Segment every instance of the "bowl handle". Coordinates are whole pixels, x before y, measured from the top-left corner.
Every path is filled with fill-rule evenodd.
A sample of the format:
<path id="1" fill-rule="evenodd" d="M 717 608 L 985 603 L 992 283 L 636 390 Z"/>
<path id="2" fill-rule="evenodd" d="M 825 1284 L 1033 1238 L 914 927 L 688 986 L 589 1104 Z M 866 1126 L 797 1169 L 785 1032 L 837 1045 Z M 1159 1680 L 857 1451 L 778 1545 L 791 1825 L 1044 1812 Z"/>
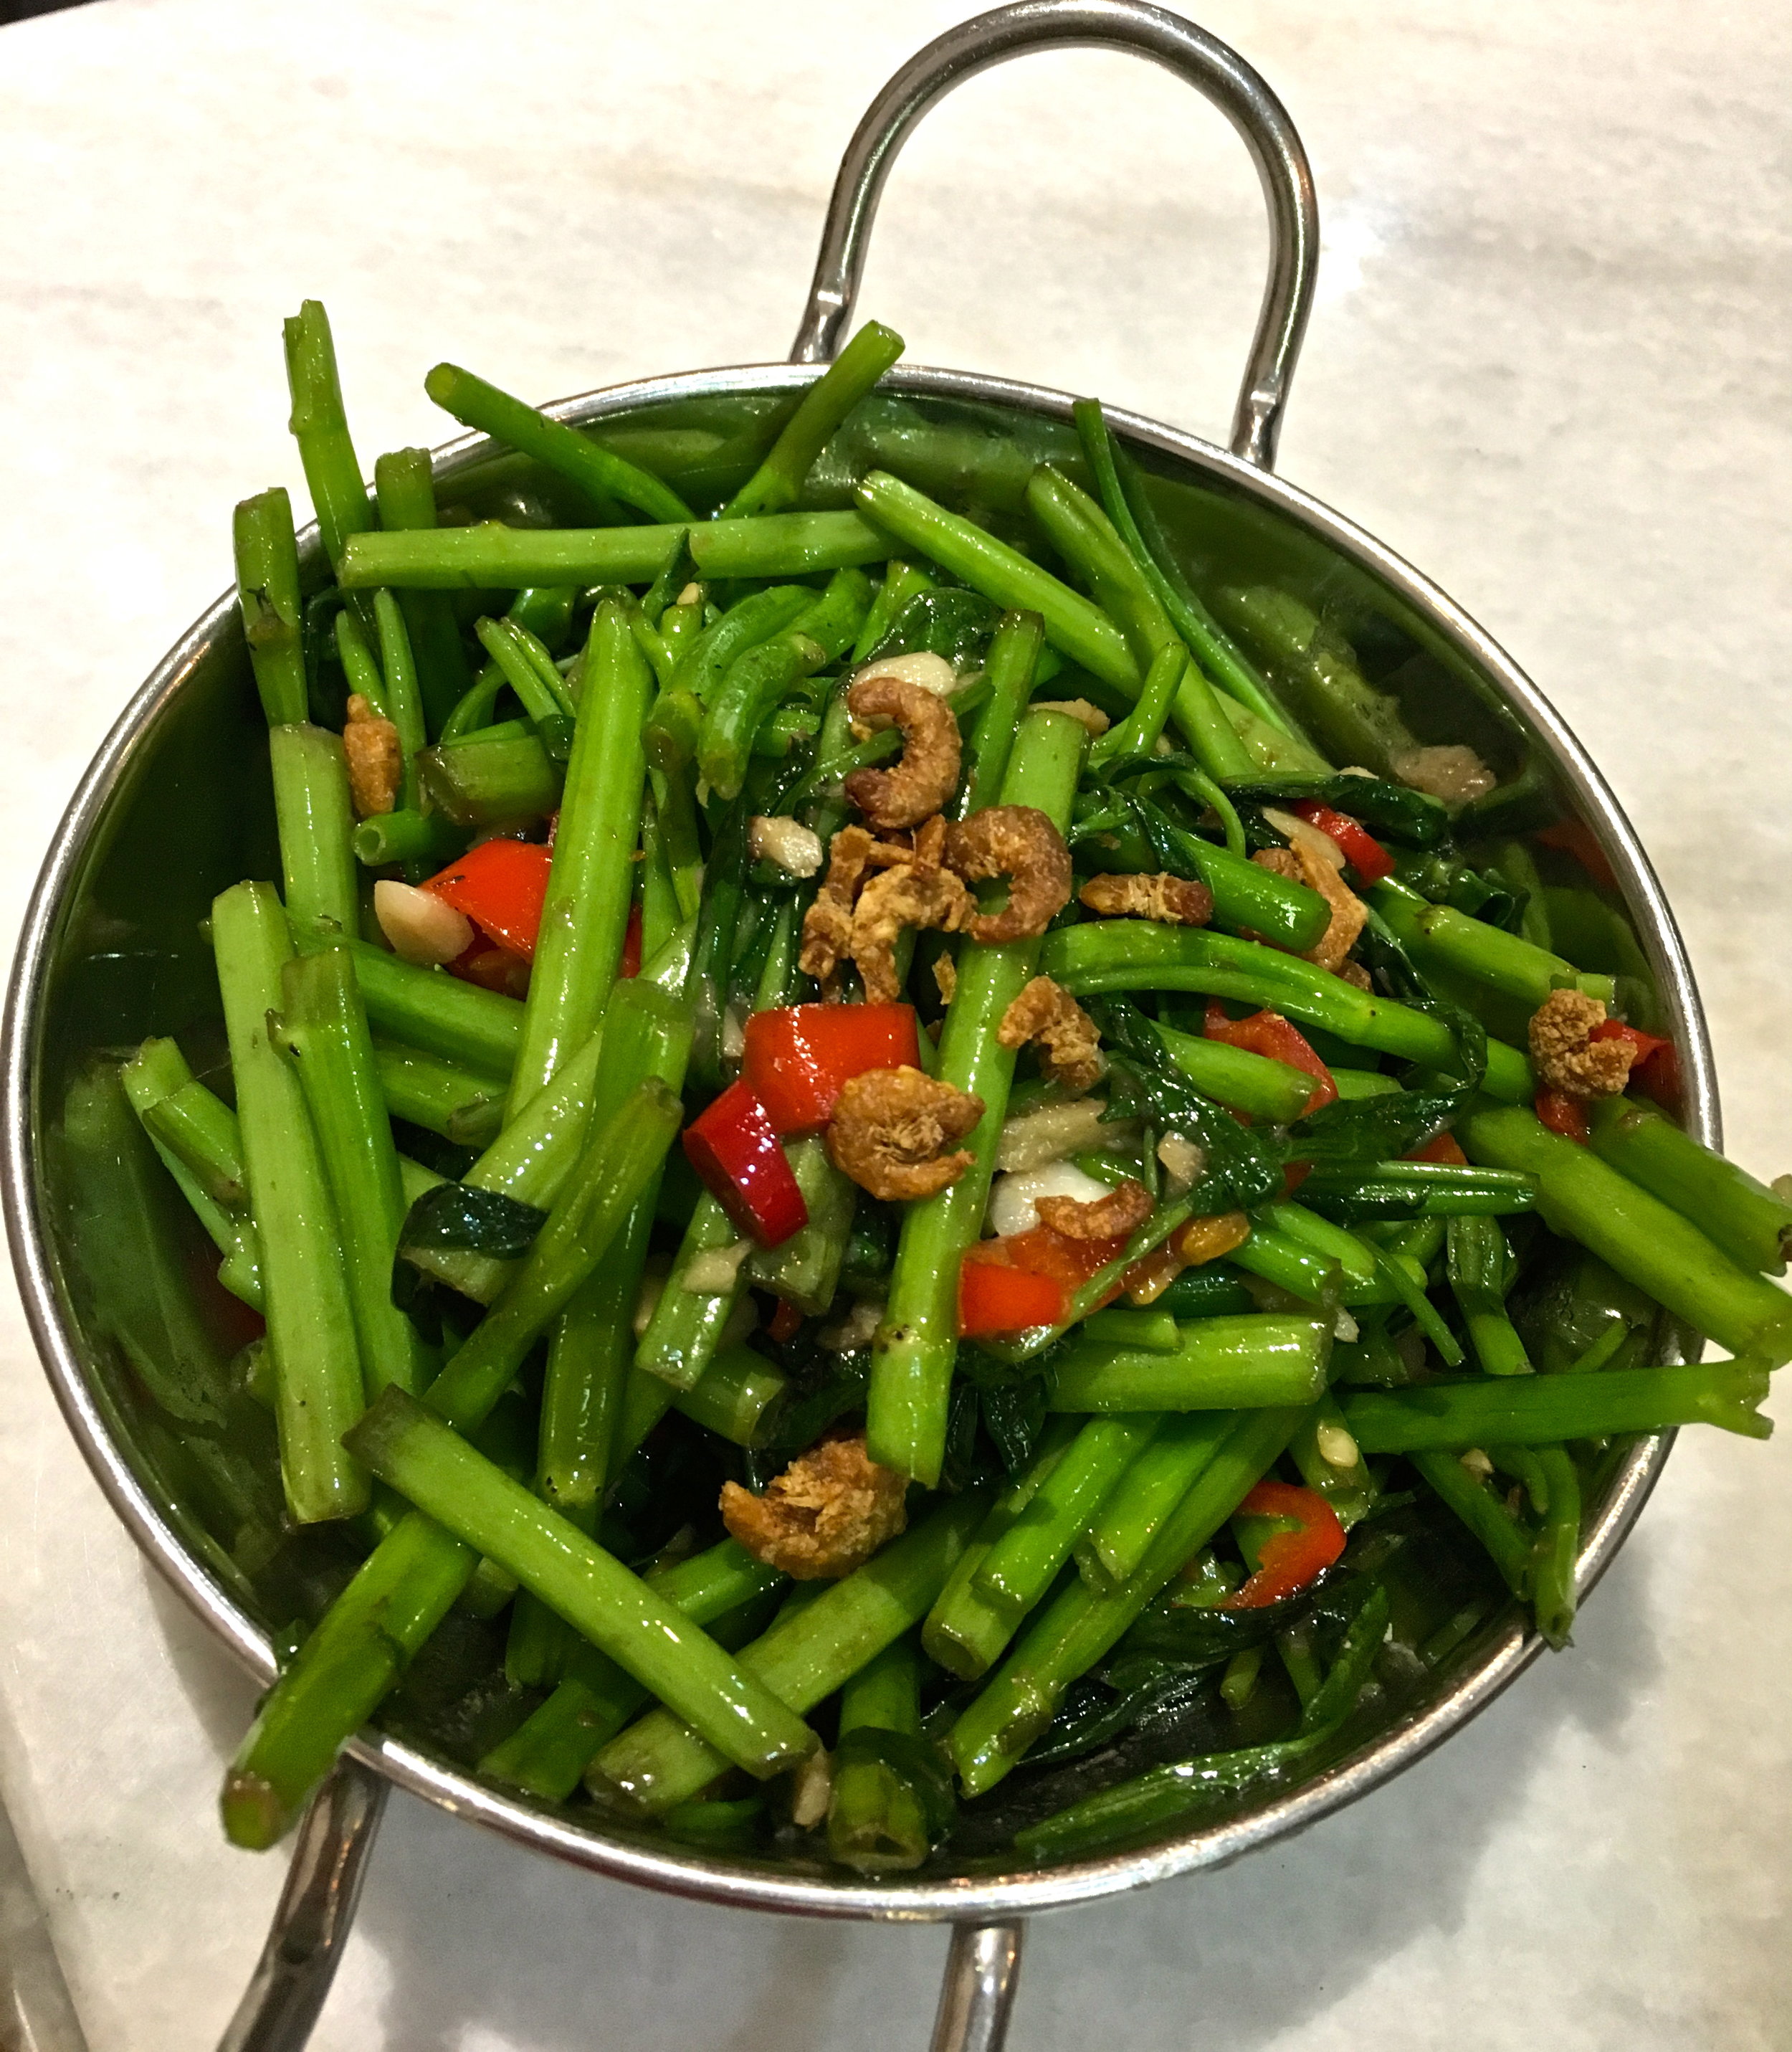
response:
<path id="1" fill-rule="evenodd" d="M 955 1924 L 929 2052 L 1002 2052 L 1015 1995 L 1024 1932 L 1023 1922 L 1018 1920 L 985 1925 Z"/>
<path id="2" fill-rule="evenodd" d="M 389 1784 L 370 1768 L 345 1756 L 313 1799 L 300 1824 L 291 1866 L 263 1951 L 246 1991 L 218 2046 L 218 2052 L 302 2052 L 329 1992 L 358 1902 L 366 1862 L 383 1812 Z"/>
<path id="3" fill-rule="evenodd" d="M 1262 469 L 1273 468 L 1282 411 L 1310 310 L 1318 253 L 1317 206 L 1305 151 L 1285 108 L 1262 78 L 1227 45 L 1180 16 L 1141 0 L 1017 0 L 954 26 L 921 51 L 894 75 L 864 116 L 846 151 L 831 194 L 808 303 L 790 356 L 794 363 L 830 362 L 843 337 L 858 297 L 872 226 L 887 175 L 906 138 L 935 103 L 963 80 L 1035 48 L 1096 47 L 1128 51 L 1159 63 L 1188 82 L 1225 113 L 1250 150 L 1264 189 L 1270 219 L 1270 264 L 1263 299 L 1233 419 L 1231 452 Z"/>

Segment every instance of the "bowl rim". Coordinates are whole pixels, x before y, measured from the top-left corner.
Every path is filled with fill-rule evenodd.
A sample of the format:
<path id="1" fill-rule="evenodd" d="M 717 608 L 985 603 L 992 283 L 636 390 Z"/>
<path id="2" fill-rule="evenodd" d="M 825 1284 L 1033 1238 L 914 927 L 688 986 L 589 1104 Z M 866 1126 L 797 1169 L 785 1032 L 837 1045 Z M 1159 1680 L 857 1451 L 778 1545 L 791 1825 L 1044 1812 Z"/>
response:
<path id="1" fill-rule="evenodd" d="M 1501 1694 L 1542 1651 L 1543 1640 L 1515 1619 L 1504 1625 L 1438 1700 L 1410 1711 L 1335 1763 L 1246 1815 L 1186 1831 L 1144 1848 L 1000 1875 L 929 1878 L 904 1882 L 846 1881 L 705 1856 L 667 1842 L 611 1837 L 526 1802 L 379 1732 L 358 1735 L 347 1751 L 393 1784 L 522 1843 L 598 1874 L 694 1900 L 815 1917 L 912 1922 L 996 1921 L 1095 1901 L 1231 1860 L 1326 1817 L 1422 1758 Z M 0 1200 L 27 1320 L 62 1414 L 103 1492 L 139 1545 L 197 1615 L 263 1682 L 275 1672 L 270 1643 L 162 1516 L 112 1437 L 82 1372 L 41 1213 L 36 1075 L 45 1017 L 45 972 L 94 834 L 137 749 L 219 635 L 234 631 L 233 587 L 194 621 L 127 703 L 84 774 L 50 844 L 25 917 L 10 979 L 0 1059 Z M 1109 424 L 1133 444 L 1185 464 L 1285 517 L 1396 593 L 1497 688 L 1529 727 L 1610 861 L 1649 961 L 1681 1057 L 1688 1129 L 1716 1146 L 1721 1129 L 1709 1036 L 1684 946 L 1655 872 L 1614 795 L 1549 700 L 1478 623 L 1403 558 L 1321 500 L 1198 436 L 1111 406 Z M 581 425 L 673 400 L 792 391 L 813 382 L 826 366 L 780 362 L 672 374 L 598 388 L 543 408 L 553 417 Z M 1578 1557 L 1578 1588 L 1590 1592 L 1635 1522 L 1672 1448 L 1671 1432 L 1641 1441 L 1627 1455 Z M 967 401 L 1070 421 L 1073 395 L 1011 379 L 903 364 L 884 377 L 878 390 L 897 397 Z M 468 434 L 432 450 L 435 477 L 445 480 L 501 444 Z M 299 535 L 301 554 L 316 546 L 315 523 Z"/>

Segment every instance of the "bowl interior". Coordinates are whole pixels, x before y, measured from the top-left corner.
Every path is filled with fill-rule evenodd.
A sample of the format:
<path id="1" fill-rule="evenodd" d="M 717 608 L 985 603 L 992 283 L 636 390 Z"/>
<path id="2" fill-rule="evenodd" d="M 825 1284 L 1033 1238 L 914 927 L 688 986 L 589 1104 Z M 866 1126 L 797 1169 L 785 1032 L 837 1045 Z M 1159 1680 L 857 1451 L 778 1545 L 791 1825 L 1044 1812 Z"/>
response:
<path id="1" fill-rule="evenodd" d="M 342 1533 L 284 1529 L 271 1425 L 230 1376 L 245 1317 L 212 1278 L 217 1259 L 96 1057 L 171 1034 L 206 1081 L 229 1083 L 205 920 L 213 895 L 241 878 L 279 875 L 264 731 L 233 606 L 225 598 L 201 621 L 130 707 L 79 794 L 45 869 L 17 969 L 9 1065 L 11 1224 L 29 1310 L 68 1418 L 122 1514 L 190 1600 L 264 1674 L 274 1635 L 319 1610 L 353 1561 Z M 1274 583 L 1310 605 L 1399 706 L 1419 741 L 1471 742 L 1501 778 L 1475 828 L 1489 843 L 1523 837 L 1536 852 L 1569 946 L 1585 965 L 1623 977 L 1630 1016 L 1679 1040 L 1693 1130 L 1716 1138 L 1708 1051 L 1683 951 L 1658 889 L 1610 795 L 1536 691 L 1481 630 L 1399 560 L 1324 507 L 1195 439 L 1116 413 L 1182 554 L 1216 584 Z M 1000 1828 L 976 1831 L 934 1870 L 894 1884 L 845 1882 L 795 1846 L 769 1857 L 701 1854 L 580 1810 L 547 1808 L 479 1782 L 470 1767 L 515 1707 L 467 1684 L 494 1654 L 493 1627 L 456 1615 L 437 1635 L 364 1750 L 409 1786 L 568 1858 L 685 1893 L 825 1913 L 955 1917 L 1051 1906 L 1223 1860 L 1352 1799 L 1439 1741 L 1512 1678 L 1536 1650 L 1470 1557 L 1433 1588 L 1414 1592 L 1402 1638 L 1419 1647 L 1470 1611 L 1473 1622 L 1450 1651 L 1384 1675 L 1382 1689 L 1325 1760 L 1164 1837 L 1105 1858 L 1038 1870 L 1018 1866 Z M 855 417 L 811 475 L 807 503 L 845 504 L 851 477 L 880 465 L 1043 554 L 1023 512 L 1027 474 L 1043 456 L 1082 472 L 1065 396 L 943 373 L 904 370 Z M 750 464 L 753 438 L 815 372 L 776 367 L 692 375 L 587 396 L 554 409 L 662 468 L 698 503 L 720 497 Z M 531 524 L 585 524 L 592 515 L 567 486 L 477 438 L 450 446 L 437 460 L 443 506 Z M 1614 1456 L 1591 1513 L 1581 1572 L 1591 1582 L 1636 1514 L 1665 1449 L 1650 1441 Z M 1591 835 L 1599 855 L 1584 856 L 1532 838 L 1570 821 Z M 311 587 L 325 582 L 314 535 L 304 551 Z M 1172 1730 L 1162 1756 L 1202 1747 Z"/>

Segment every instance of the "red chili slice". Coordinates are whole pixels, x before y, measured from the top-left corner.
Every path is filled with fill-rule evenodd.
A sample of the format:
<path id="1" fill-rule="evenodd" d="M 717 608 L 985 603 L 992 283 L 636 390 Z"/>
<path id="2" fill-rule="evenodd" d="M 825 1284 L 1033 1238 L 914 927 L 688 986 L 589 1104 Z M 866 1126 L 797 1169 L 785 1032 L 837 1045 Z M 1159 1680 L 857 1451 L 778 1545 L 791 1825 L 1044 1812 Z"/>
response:
<path id="1" fill-rule="evenodd" d="M 531 971 L 529 961 L 504 947 L 494 944 L 480 932 L 462 955 L 447 965 L 451 974 L 487 989 L 521 1000 L 526 997 Z"/>
<path id="2" fill-rule="evenodd" d="M 800 1004 L 755 1012 L 745 1023 L 742 1075 L 764 1104 L 773 1124 L 781 1134 L 814 1131 L 828 1124 L 844 1084 L 859 1075 L 874 1070 L 920 1066 L 915 1010 L 910 1004 Z"/>
<path id="3" fill-rule="evenodd" d="M 1568 854 L 1600 885 L 1614 892 L 1618 888 L 1617 880 L 1606 856 L 1589 828 L 1579 820 L 1569 819 L 1537 832 L 1533 837 L 1538 843 Z"/>
<path id="4" fill-rule="evenodd" d="M 1678 1110 L 1680 1091 L 1677 1051 L 1671 1041 L 1616 1020 L 1608 1020 L 1593 1029 L 1590 1037 L 1594 1041 L 1623 1040 L 1633 1050 L 1629 1083 L 1669 1110 Z"/>
<path id="5" fill-rule="evenodd" d="M 1366 885 L 1375 883 L 1393 873 L 1395 866 L 1393 858 L 1356 819 L 1313 799 L 1293 803 L 1289 809 L 1332 840 Z"/>
<path id="6" fill-rule="evenodd" d="M 1065 1313 L 1066 1293 L 1062 1284 L 1053 1278 L 992 1260 L 972 1259 L 968 1254 L 961 1265 L 957 1295 L 958 1332 L 960 1337 L 991 1336 L 1058 1323 Z"/>
<path id="7" fill-rule="evenodd" d="M 537 943 L 551 860 L 550 851 L 539 844 L 500 837 L 482 843 L 421 886 L 460 911 L 500 946 L 526 961 L 531 961 Z"/>
<path id="8" fill-rule="evenodd" d="M 1434 1162 L 1460 1166 L 1468 1165 L 1465 1154 L 1454 1135 L 1446 1131 L 1438 1135 L 1422 1147 L 1413 1151 L 1407 1158 L 1414 1161 Z"/>
<path id="9" fill-rule="evenodd" d="M 1317 1087 L 1306 1105 L 1307 1115 L 1335 1101 L 1339 1095 L 1331 1071 L 1298 1029 L 1283 1015 L 1266 1009 L 1236 1020 L 1231 1020 L 1217 1001 L 1210 1000 L 1207 1004 L 1203 1029 L 1205 1037 L 1284 1063 L 1313 1078 Z"/>
<path id="10" fill-rule="evenodd" d="M 780 1141 L 758 1099 L 743 1081 L 730 1086 L 687 1129 L 683 1137 L 685 1152 L 694 1169 L 740 1232 L 767 1248 L 780 1245 L 808 1222 L 806 1204 Z"/>
<path id="11" fill-rule="evenodd" d="M 1264 1608 L 1301 1590 L 1340 1557 L 1346 1545 L 1344 1529 L 1330 1503 L 1316 1490 L 1272 1480 L 1260 1481 L 1240 1502 L 1238 1514 L 1295 1520 L 1295 1529 L 1271 1533 L 1258 1550 L 1258 1564 L 1254 1573 L 1221 1608 L 1229 1611 Z"/>
<path id="12" fill-rule="evenodd" d="M 1584 1146 L 1589 1142 L 1590 1131 L 1585 1106 L 1579 1100 L 1553 1089 L 1540 1089 L 1534 1101 L 1536 1116 L 1548 1130 Z"/>

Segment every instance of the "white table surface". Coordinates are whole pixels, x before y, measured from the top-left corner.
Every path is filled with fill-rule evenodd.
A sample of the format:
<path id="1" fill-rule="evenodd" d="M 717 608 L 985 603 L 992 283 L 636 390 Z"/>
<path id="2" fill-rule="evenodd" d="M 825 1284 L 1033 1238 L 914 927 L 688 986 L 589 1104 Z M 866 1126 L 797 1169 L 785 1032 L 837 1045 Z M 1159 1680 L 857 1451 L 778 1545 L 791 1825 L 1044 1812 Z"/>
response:
<path id="1" fill-rule="evenodd" d="M 690 0 L 674 9 L 617 0 L 109 0 L 0 31 L 0 402 L 8 483 L 0 502 L 1 922 L 14 930 L 41 848 L 81 768 L 131 689 L 227 577 L 230 503 L 299 469 L 286 436 L 278 322 L 308 294 L 331 306 L 361 452 L 444 437 L 420 379 L 443 356 L 542 398 L 659 370 L 777 357 L 792 330 L 835 160 L 862 107 L 895 65 L 955 17 L 952 0 Z M 1764 1176 L 1792 1164 L 1789 614 L 1790 17 L 1767 0 L 1694 8 L 1673 0 L 1210 0 L 1203 18 L 1270 76 L 1313 155 L 1326 234 L 1319 300 L 1282 448 L 1283 469 L 1427 569 L 1537 677 L 1609 772 L 1677 906 L 1711 1015 L 1735 1154 Z M 1233 1870 L 1035 1926 L 1014 2029 L 1017 2046 L 1167 2049 L 1745 2052 L 1792 2042 L 1786 1930 L 1792 1806 L 1784 1678 L 1792 1652 L 1792 1447 L 1691 1435 L 1567 1654 L 1544 1662 L 1447 1749 L 1353 1810 Z M 62 1433 L 10 1294 L 0 1328 L 0 1774 L 92 2052 L 174 2052 L 213 2042 L 259 1946 L 280 1868 L 223 1846 L 212 1808 L 220 1764 L 250 1711 L 249 1686 L 142 1565 Z M 1164 76 L 1115 57 L 1052 55 L 968 86 L 919 135 L 893 179 L 864 309 L 900 327 L 917 361 L 1013 373 L 1214 431 L 1223 424 L 1258 290 L 1263 237 L 1254 182 L 1224 124 Z M 599 2044 L 801 2052 L 925 2042 L 942 1934 L 722 1915 L 566 1872 L 395 1797 L 349 1956 L 315 2041 L 328 2052 L 547 2052 Z"/>

